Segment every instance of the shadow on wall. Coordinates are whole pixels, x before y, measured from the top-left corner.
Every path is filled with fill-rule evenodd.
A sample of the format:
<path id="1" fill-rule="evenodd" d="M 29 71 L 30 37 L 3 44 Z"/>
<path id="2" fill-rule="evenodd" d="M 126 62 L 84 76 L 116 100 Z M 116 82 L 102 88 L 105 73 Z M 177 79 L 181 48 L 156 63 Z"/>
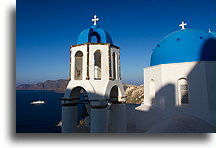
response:
<path id="1" fill-rule="evenodd" d="M 137 114 L 140 119 L 143 114 L 145 119 L 141 119 L 141 123 L 146 124 L 144 129 L 151 129 L 147 132 L 160 133 L 166 132 L 171 133 L 183 133 L 181 132 L 190 133 L 214 133 L 216 130 L 215 123 L 216 119 L 215 106 L 215 101 L 216 95 L 215 91 L 216 77 L 215 79 L 216 71 L 216 65 L 215 63 L 216 59 L 216 55 L 215 51 L 216 47 L 216 40 L 211 38 L 206 40 L 202 47 L 200 55 L 200 62 L 198 62 L 184 78 L 188 81 L 188 93 L 183 95 L 178 84 L 178 80 L 182 78 L 182 77 L 176 79 L 176 83 L 170 83 L 164 86 L 156 92 L 155 97 L 155 101 L 150 108 L 146 109 L 146 111 L 138 110 Z M 188 98 L 188 103 L 184 104 L 182 99 Z M 143 126 L 138 123 L 137 126 L 139 128 Z"/>

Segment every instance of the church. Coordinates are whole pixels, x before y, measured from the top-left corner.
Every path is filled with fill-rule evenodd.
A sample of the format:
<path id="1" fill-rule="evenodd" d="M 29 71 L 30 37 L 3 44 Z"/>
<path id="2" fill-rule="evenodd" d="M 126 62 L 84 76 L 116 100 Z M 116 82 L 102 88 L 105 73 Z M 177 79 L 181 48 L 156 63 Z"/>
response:
<path id="1" fill-rule="evenodd" d="M 120 48 L 114 45 L 113 44 L 112 39 L 109 34 L 102 29 L 97 26 L 96 23 L 99 19 L 95 15 L 93 20 L 94 25 L 88 29 L 84 30 L 80 34 L 76 45 L 71 46 L 70 51 L 70 80 L 63 98 L 62 99 L 62 132 L 79 132 L 80 129 L 86 132 L 96 133 L 119 132 L 126 132 L 125 104 L 124 91 L 123 86 L 121 81 L 120 70 Z M 86 114 L 85 119 L 85 127 L 81 128 L 77 128 L 78 120 L 77 116 L 81 106 L 86 110 L 84 114 Z M 95 39 L 93 42 L 93 38 Z"/>
<path id="2" fill-rule="evenodd" d="M 216 100 L 215 102 L 216 95 L 215 88 L 216 80 L 216 40 L 215 32 L 209 32 L 196 29 L 186 29 L 185 27 L 186 23 L 182 22 L 179 26 L 182 27 L 181 30 L 176 31 L 168 35 L 161 40 L 154 49 L 151 56 L 150 67 L 144 68 L 144 102 L 140 106 L 136 108 L 136 128 L 147 131 L 150 129 L 151 132 L 176 132 L 174 133 L 183 132 L 215 132 L 216 118 Z"/>
<path id="3" fill-rule="evenodd" d="M 126 103 L 126 98 L 121 80 L 120 63 L 120 48 L 114 44 L 110 35 L 96 24 L 99 19 L 96 14 L 92 20 L 93 26 L 81 32 L 78 38 L 77 44 L 70 47 L 70 76 L 68 85 L 65 92 L 64 97 L 60 99 L 62 106 L 62 133 L 75 133 L 79 132 L 92 133 L 134 133 L 139 132 L 160 133 L 165 132 L 169 133 L 196 132 L 200 133 L 215 132 L 216 118 L 215 98 L 216 98 L 215 90 L 216 78 L 215 79 L 216 55 L 216 39 L 215 32 L 207 32 L 196 29 L 186 29 L 186 23 L 180 24 L 181 30 L 176 31 L 168 35 L 161 40 L 154 49 L 151 56 L 150 67 L 144 68 L 144 100 L 142 104 L 138 106 L 132 106 Z"/>

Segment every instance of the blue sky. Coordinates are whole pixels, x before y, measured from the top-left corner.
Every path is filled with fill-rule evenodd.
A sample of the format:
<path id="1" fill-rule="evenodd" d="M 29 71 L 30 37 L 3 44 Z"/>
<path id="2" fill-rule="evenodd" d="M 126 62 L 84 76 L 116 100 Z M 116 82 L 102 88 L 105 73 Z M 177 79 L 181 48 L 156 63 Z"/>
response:
<path id="1" fill-rule="evenodd" d="M 75 45 L 77 41 L 80 32 L 92 26 L 91 20 L 95 14 L 99 17 L 100 21 L 96 24 L 108 32 L 113 39 L 114 45 L 121 47 L 121 72 L 123 83 L 139 84 L 143 84 L 143 68 L 148 67 L 149 65 L 152 50 L 163 37 L 174 31 L 181 29 L 178 25 L 184 20 L 187 24 L 186 28 L 194 28 L 208 31 L 208 27 L 215 31 L 216 21 L 216 0 L 181 0 L 177 1 L 171 0 L 124 0 L 108 0 L 104 1 L 100 0 L 17 0 L 16 17 L 16 78 L 18 83 L 34 83 L 41 82 L 46 80 L 67 79 L 69 75 L 69 49 L 70 45 Z"/>

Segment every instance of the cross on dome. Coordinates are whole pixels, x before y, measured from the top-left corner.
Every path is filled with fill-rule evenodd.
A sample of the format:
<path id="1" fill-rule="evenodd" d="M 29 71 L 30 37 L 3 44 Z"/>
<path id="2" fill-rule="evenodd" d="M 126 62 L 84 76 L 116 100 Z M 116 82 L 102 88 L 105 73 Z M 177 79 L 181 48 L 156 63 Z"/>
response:
<path id="1" fill-rule="evenodd" d="M 93 21 L 95 26 L 98 20 L 99 22 L 99 17 L 98 19 L 96 15 L 94 15 L 94 19 L 93 17 L 92 21 L 92 23 Z"/>
<path id="2" fill-rule="evenodd" d="M 181 30 L 185 30 L 185 26 L 188 24 L 183 21 L 182 22 L 179 26 L 182 27 Z"/>
<path id="3" fill-rule="evenodd" d="M 210 27 L 208 31 L 210 33 L 211 32 Z"/>

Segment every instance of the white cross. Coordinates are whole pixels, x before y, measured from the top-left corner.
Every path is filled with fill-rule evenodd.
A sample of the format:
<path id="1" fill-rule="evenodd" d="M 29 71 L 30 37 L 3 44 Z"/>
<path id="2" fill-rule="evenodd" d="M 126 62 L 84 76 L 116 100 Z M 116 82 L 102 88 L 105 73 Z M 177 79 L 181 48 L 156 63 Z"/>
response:
<path id="1" fill-rule="evenodd" d="M 182 22 L 179 26 L 183 28 L 180 30 L 185 30 L 185 27 L 183 27 L 187 25 L 183 20 Z"/>
<path id="2" fill-rule="evenodd" d="M 96 24 L 96 22 L 99 21 L 99 17 L 98 19 L 96 15 L 94 15 L 94 19 L 92 19 L 92 23 L 93 21 L 95 26 Z"/>
<path id="3" fill-rule="evenodd" d="M 211 32 L 210 27 L 208 31 L 210 33 Z"/>

